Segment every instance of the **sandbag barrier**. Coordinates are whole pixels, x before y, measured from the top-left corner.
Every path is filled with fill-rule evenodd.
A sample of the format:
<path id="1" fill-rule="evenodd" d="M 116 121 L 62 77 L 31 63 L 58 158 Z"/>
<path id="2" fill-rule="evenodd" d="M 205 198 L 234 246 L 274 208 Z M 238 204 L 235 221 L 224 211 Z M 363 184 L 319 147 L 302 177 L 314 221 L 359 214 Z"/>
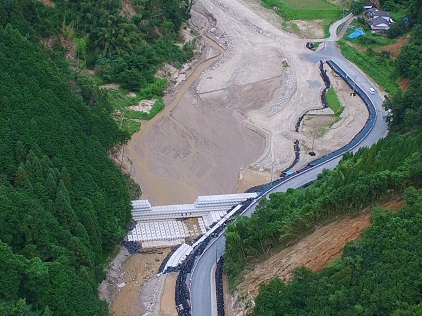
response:
<path id="1" fill-rule="evenodd" d="M 324 82 L 325 86 L 321 94 L 321 100 L 323 107 L 323 108 L 327 108 L 328 104 L 326 100 L 326 96 L 327 90 L 331 87 L 331 83 L 329 78 L 326 72 L 323 67 L 323 63 L 324 62 L 320 61 L 320 67 L 319 65 L 320 73 L 321 77 Z M 298 120 L 295 126 L 295 131 L 299 133 L 300 126 L 302 121 L 309 111 L 313 110 L 309 110 L 304 113 Z"/>
<path id="2" fill-rule="evenodd" d="M 129 254 L 133 254 L 139 251 L 140 247 L 140 246 L 139 242 L 138 242 L 123 240 L 121 243 L 121 245 L 125 247 L 128 250 Z M 128 229 L 129 231 L 133 230 L 136 226 L 136 221 L 132 218 L 128 225 Z"/>
<path id="3" fill-rule="evenodd" d="M 295 126 L 295 131 L 298 132 L 299 132 L 300 126 L 302 121 L 306 115 L 309 111 L 306 111 L 298 120 Z"/>
<path id="4" fill-rule="evenodd" d="M 364 126 L 355 136 L 349 143 L 337 150 L 315 160 L 309 163 L 308 165 L 301 169 L 288 176 L 284 177 L 283 181 L 288 178 L 292 177 L 310 168 L 321 164 L 327 161 L 339 156 L 347 151 L 352 149 L 359 144 L 364 137 L 371 131 L 374 126 L 376 118 L 376 113 L 375 108 L 372 102 L 364 92 L 334 61 L 328 60 L 326 63 L 348 84 L 350 88 L 354 89 L 356 93 L 363 101 L 369 112 L 369 116 Z"/>
<path id="5" fill-rule="evenodd" d="M 275 186 L 284 181 L 289 176 L 285 176 L 287 177 L 279 178 L 271 182 L 265 184 L 254 186 L 246 190 L 245 193 L 250 193 L 255 192 L 259 194 L 257 198 L 259 198 L 262 194 L 270 189 Z"/>
<path id="6" fill-rule="evenodd" d="M 314 43 L 312 42 L 307 42 L 306 44 L 306 48 L 310 49 L 310 50 L 314 51 Z"/>
<path id="7" fill-rule="evenodd" d="M 323 63 L 324 62 L 320 61 L 320 67 L 319 65 L 320 70 L 320 74 L 325 84 L 325 88 L 323 90 L 321 94 L 321 101 L 324 109 L 329 107 L 326 99 L 326 94 L 328 89 L 330 88 L 331 84 L 330 80 L 326 72 L 326 70 L 324 70 Z"/>
<path id="8" fill-rule="evenodd" d="M 216 293 L 217 307 L 217 316 L 223 316 L 225 315 L 224 308 L 224 301 L 223 280 L 223 266 L 224 258 L 222 257 L 221 256 L 217 263 L 216 267 L 215 276 Z"/>
<path id="9" fill-rule="evenodd" d="M 294 165 L 296 165 L 300 158 L 300 145 L 299 140 L 295 140 L 294 145 L 295 158 L 293 162 L 280 174 L 282 174 L 294 167 Z"/>
<path id="10" fill-rule="evenodd" d="M 297 139 L 294 144 L 295 158 L 292 164 L 282 171 L 280 175 L 280 179 L 273 181 L 269 183 L 257 186 L 252 187 L 245 191 L 246 193 L 253 192 L 265 192 L 271 188 L 271 187 L 276 185 L 285 180 L 287 176 L 286 172 L 292 168 L 296 165 L 300 158 L 300 145 Z M 331 86 L 331 82 L 327 74 L 327 71 L 324 69 L 322 60 L 320 63 L 319 67 L 320 71 L 320 75 L 323 81 L 324 81 L 325 87 L 321 93 L 321 100 L 323 108 L 327 108 L 328 104 L 326 100 L 326 95 L 327 91 Z M 306 111 L 298 120 L 295 126 L 295 131 L 299 133 L 300 126 L 305 116 L 311 111 L 316 109 L 311 109 L 313 110 Z"/>
<path id="11" fill-rule="evenodd" d="M 291 165 L 285 169 L 281 172 L 280 178 L 268 183 L 252 187 L 246 190 L 245 193 L 257 192 L 259 194 L 258 197 L 268 190 L 282 182 L 288 177 L 286 172 L 291 169 L 294 165 L 296 165 L 300 158 L 300 144 L 299 140 L 295 140 L 294 145 L 295 158 Z"/>
<path id="12" fill-rule="evenodd" d="M 352 149 L 359 144 L 362 139 L 371 131 L 374 126 L 376 118 L 376 113 L 375 108 L 372 102 L 360 87 L 332 60 L 327 60 L 326 62 L 334 72 L 342 78 L 355 92 L 363 101 L 369 112 L 369 116 L 364 126 L 349 143 L 337 150 L 315 160 L 311 162 L 306 166 L 296 171 L 289 175 L 284 174 L 287 169 L 281 174 L 281 178 L 269 183 L 252 187 L 245 191 L 246 193 L 251 192 L 257 192 L 261 195 L 288 179 L 301 173 L 312 167 L 316 166 L 341 155 L 342 154 Z M 320 63 L 320 72 L 327 87 L 328 82 L 324 78 L 327 72 L 321 70 L 322 60 Z M 299 131 L 300 124 L 296 126 L 296 131 Z M 300 122 L 306 114 L 306 113 L 300 118 Z M 329 81 L 328 75 L 327 77 Z"/>
<path id="13" fill-rule="evenodd" d="M 188 274 L 191 274 L 193 268 L 197 257 L 199 257 L 204 251 L 212 239 L 216 236 L 215 234 L 219 235 L 226 226 L 225 224 L 217 228 L 213 234 L 209 236 L 188 255 L 185 260 L 176 267 L 168 267 L 164 273 L 179 272 L 176 283 L 175 296 L 176 305 L 179 316 L 191 316 L 190 295 L 187 279 Z"/>
<path id="14" fill-rule="evenodd" d="M 239 210 L 233 214 L 233 217 L 226 222 L 231 222 L 235 217 L 236 216 L 242 213 L 255 199 L 253 198 L 249 198 L 243 202 L 241 208 L 239 208 Z"/>
<path id="15" fill-rule="evenodd" d="M 308 167 L 312 167 L 320 164 L 340 155 L 345 152 L 353 148 L 360 143 L 360 142 L 372 129 L 375 123 L 376 117 L 376 113 L 375 108 L 372 102 L 364 92 L 337 64 L 331 60 L 328 60 L 327 63 L 333 70 L 335 72 L 348 84 L 350 88 L 354 89 L 355 93 L 362 99 L 369 112 L 369 116 L 364 126 L 355 136 L 349 143 L 337 150 L 320 158 L 315 160 L 308 164 Z M 306 167 L 303 169 L 307 169 Z"/>
<path id="16" fill-rule="evenodd" d="M 128 250 L 129 254 L 133 254 L 138 252 L 140 248 L 140 244 L 137 242 L 131 241 L 127 241 L 125 240 L 121 242 L 122 246 L 123 246 Z"/>
<path id="17" fill-rule="evenodd" d="M 228 219 L 225 223 L 215 230 L 213 234 L 209 236 L 188 255 L 185 260 L 176 267 L 168 267 L 164 273 L 179 272 L 176 283 L 175 296 L 176 305 L 179 316 L 191 316 L 190 296 L 190 292 L 187 280 L 187 276 L 190 275 L 195 265 L 196 260 L 204 251 L 207 247 L 209 243 L 225 229 L 227 223 L 233 220 L 234 216 L 242 213 L 254 200 L 252 197 L 243 202 L 242 205 L 232 218 Z M 221 287 L 221 295 L 223 295 L 222 286 Z M 225 315 L 223 314 L 217 314 L 220 315 Z M 224 311 L 224 304 L 223 309 Z"/>
<path id="18" fill-rule="evenodd" d="M 164 271 L 164 269 L 168 261 L 173 254 L 178 248 L 179 247 L 173 247 L 172 249 L 167 255 L 160 265 L 158 272 L 159 273 L 163 273 Z"/>
<path id="19" fill-rule="evenodd" d="M 320 67 L 319 65 L 320 70 L 320 74 L 325 84 L 325 86 L 327 89 L 331 87 L 331 83 L 326 71 L 323 66 L 323 62 L 321 60 L 320 62 Z"/>
<path id="20" fill-rule="evenodd" d="M 191 271 L 193 264 L 192 255 L 191 253 L 181 265 L 180 263 L 180 268 L 179 273 L 177 277 L 176 283 L 175 294 L 176 308 L 179 316 L 191 316 L 190 296 L 189 289 L 186 282 L 187 276 Z"/>

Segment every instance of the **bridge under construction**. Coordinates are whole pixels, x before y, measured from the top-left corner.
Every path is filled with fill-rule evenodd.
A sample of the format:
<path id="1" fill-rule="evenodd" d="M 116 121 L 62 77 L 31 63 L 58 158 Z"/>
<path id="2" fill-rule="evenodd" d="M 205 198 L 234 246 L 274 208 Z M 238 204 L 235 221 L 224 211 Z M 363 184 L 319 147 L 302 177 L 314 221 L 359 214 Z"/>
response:
<path id="1" fill-rule="evenodd" d="M 253 199 L 257 197 L 257 193 L 242 193 L 234 194 L 199 196 L 193 204 L 152 206 L 148 200 L 136 200 L 132 201 L 132 216 L 137 225 L 127 234 L 127 241 L 140 243 L 141 248 L 147 248 L 170 247 L 186 243 L 192 242 L 200 236 L 204 234 L 223 218 L 227 216 L 228 212 L 241 203 L 249 199 Z"/>

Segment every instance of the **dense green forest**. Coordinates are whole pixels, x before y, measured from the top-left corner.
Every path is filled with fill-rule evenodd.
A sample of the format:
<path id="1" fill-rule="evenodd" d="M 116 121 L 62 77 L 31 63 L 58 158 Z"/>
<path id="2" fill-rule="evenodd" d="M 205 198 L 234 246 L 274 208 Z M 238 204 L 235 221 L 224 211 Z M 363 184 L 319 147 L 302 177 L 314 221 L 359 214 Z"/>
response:
<path id="1" fill-rule="evenodd" d="M 105 80 L 116 81 L 129 88 L 150 90 L 147 86 L 157 80 L 152 76 L 163 62 L 181 63 L 190 57 L 188 48 L 174 45 L 182 23 L 188 16 L 191 1 L 161 0 L 133 0 L 134 16 L 124 16 L 121 1 L 113 0 L 79 1 L 55 0 L 50 7 L 36 0 L 0 0 L 0 156 L 0 315 L 104 315 L 108 313 L 106 303 L 99 300 L 97 290 L 98 282 L 104 278 L 104 265 L 126 232 L 130 218 L 131 180 L 120 172 L 108 157 L 111 148 L 128 140 L 129 135 L 118 128 L 112 116 L 113 110 L 106 95 L 96 87 L 95 80 L 79 71 L 81 67 L 91 67 Z M 64 44 L 67 40 L 75 44 L 79 67 L 75 67 L 75 61 L 64 58 L 69 48 Z M 53 45 L 47 49 L 46 39 L 53 39 Z"/>
<path id="2" fill-rule="evenodd" d="M 405 1 L 391 1 L 380 2 L 395 8 L 406 8 L 405 14 L 410 18 L 411 40 L 402 50 L 395 62 L 399 79 L 410 78 L 410 87 L 405 91 L 401 91 L 385 102 L 385 106 L 391 108 L 390 136 L 368 149 L 362 149 L 356 154 L 346 154 L 336 169 L 323 172 L 313 184 L 305 188 L 272 194 L 268 200 L 262 200 L 252 217 L 240 217 L 228 227 L 226 235 L 227 239 L 224 270 L 228 273 L 232 286 L 242 275 L 242 271 L 274 249 L 279 248 L 307 232 L 312 231 L 315 226 L 342 216 L 353 214 L 368 206 L 373 207 L 372 227 L 364 232 L 361 239 L 348 244 L 342 257 L 318 273 L 302 267 L 296 270 L 292 281 L 287 285 L 277 279 L 262 287 L 252 315 L 418 315 L 422 313 L 421 269 L 422 255 L 421 237 L 422 183 L 422 76 L 419 70 L 422 65 L 422 4 L 421 0 Z M 405 206 L 396 215 L 381 209 L 375 205 L 391 198 L 402 196 L 406 201 Z"/>
<path id="3" fill-rule="evenodd" d="M 0 13 L 1 23 L 4 27 L 9 23 L 23 35 L 34 40 L 51 37 L 55 40 L 54 49 L 66 51 L 68 49 L 60 39 L 61 37 L 74 43 L 78 60 L 82 61 L 82 65 L 95 70 L 105 82 L 114 82 L 121 83 L 123 87 L 135 91 L 154 82 L 154 74 L 163 62 L 169 62 L 179 65 L 191 57 L 192 47 L 189 43 L 182 47 L 174 44 L 180 37 L 179 33 L 182 23 L 188 18 L 192 0 L 131 0 L 131 8 L 133 12 L 125 14 L 120 0 L 83 0 L 79 1 L 53 0 L 54 8 L 43 5 L 40 1 L 30 0 L 0 0 Z"/>
<path id="4" fill-rule="evenodd" d="M 178 68 L 192 57 L 196 40 L 187 40 L 180 30 L 187 27 L 184 22 L 189 16 L 193 0 L 133 0 L 129 1 L 115 0 L 82 0 L 78 1 L 60 0 L 0 0 L 0 24 L 4 27 L 9 23 L 23 35 L 35 43 L 41 39 L 44 45 L 63 55 L 67 55 L 71 67 L 78 72 L 78 84 L 94 84 L 99 85 L 111 83 L 119 87 L 119 91 L 107 95 L 111 106 L 115 109 L 114 116 L 122 129 L 131 133 L 139 129 L 139 119 L 150 119 L 154 114 L 143 118 L 142 113 L 128 109 L 128 105 L 136 105 L 144 98 L 157 99 L 153 114 L 161 110 L 163 92 L 168 84 L 166 78 L 156 78 L 157 74 L 164 64 L 170 64 Z M 136 93 L 133 97 L 126 97 L 129 91 Z"/>
<path id="5" fill-rule="evenodd" d="M 130 218 L 130 202 L 128 182 L 107 156 L 107 149 L 126 139 L 127 135 L 120 132 L 107 111 L 106 100 L 100 96 L 91 106 L 84 102 L 81 94 L 77 94 L 42 49 L 27 39 L 11 26 L 0 29 L 0 74 L 1 82 L 0 133 L 2 141 L 0 147 L 0 275 L 2 285 L 0 292 L 0 315 L 12 315 L 29 308 L 19 299 L 25 299 L 34 311 L 43 311 L 57 315 L 99 315 L 107 308 L 98 300 L 97 283 L 103 276 L 103 264 L 109 253 L 125 233 L 125 227 Z"/>
<path id="6" fill-rule="evenodd" d="M 419 187 L 422 183 L 422 134 L 402 135 L 391 136 L 368 149 L 361 150 L 355 155 L 347 154 L 337 168 L 332 171 L 325 170 L 312 185 L 306 188 L 295 190 L 291 189 L 284 193 L 278 193 L 272 194 L 269 200 L 262 200 L 257 208 L 256 212 L 250 217 L 240 217 L 233 223 L 229 225 L 226 233 L 227 241 L 225 263 L 225 268 L 231 277 L 236 277 L 247 264 L 251 258 L 257 258 L 268 252 L 271 248 L 280 245 L 313 228 L 316 224 L 333 218 L 338 215 L 352 214 L 369 205 L 400 194 L 407 187 L 413 185 Z"/>

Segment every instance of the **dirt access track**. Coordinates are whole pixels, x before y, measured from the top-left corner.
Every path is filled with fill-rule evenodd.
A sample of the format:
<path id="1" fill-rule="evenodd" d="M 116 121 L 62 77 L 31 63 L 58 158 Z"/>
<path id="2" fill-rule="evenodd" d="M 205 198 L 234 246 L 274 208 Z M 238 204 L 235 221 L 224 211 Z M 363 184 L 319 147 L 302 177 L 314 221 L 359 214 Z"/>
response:
<path id="1" fill-rule="evenodd" d="M 172 93 L 166 96 L 166 108 L 151 121 L 143 122 L 141 130 L 134 134 L 124 151 L 131 176 L 140 185 L 143 192 L 142 198 L 149 199 L 153 205 L 184 203 L 192 203 L 198 195 L 242 192 L 251 186 L 271 181 L 271 172 L 274 178 L 294 160 L 294 141 L 298 138 L 305 148 L 310 148 L 313 142 L 317 157 L 336 149 L 349 142 L 365 123 L 367 113 L 362 102 L 354 107 L 355 111 L 353 115 L 346 111 L 343 118 L 335 124 L 335 130 L 316 136 L 309 133 L 295 132 L 295 125 L 299 117 L 308 110 L 321 108 L 320 96 L 323 86 L 317 63 L 310 62 L 306 57 L 311 51 L 305 48 L 306 40 L 280 30 L 274 22 L 270 23 L 262 12 L 256 12 L 256 2 L 249 0 L 197 0 L 193 6 L 191 24 L 201 31 L 201 54 L 198 61 L 186 71 L 187 79 L 172 89 Z M 305 151 L 296 167 L 299 168 L 307 164 L 311 158 Z M 348 90 L 344 88 L 343 100 L 347 103 Z M 342 135 L 335 141 L 330 141 L 334 135 Z"/>

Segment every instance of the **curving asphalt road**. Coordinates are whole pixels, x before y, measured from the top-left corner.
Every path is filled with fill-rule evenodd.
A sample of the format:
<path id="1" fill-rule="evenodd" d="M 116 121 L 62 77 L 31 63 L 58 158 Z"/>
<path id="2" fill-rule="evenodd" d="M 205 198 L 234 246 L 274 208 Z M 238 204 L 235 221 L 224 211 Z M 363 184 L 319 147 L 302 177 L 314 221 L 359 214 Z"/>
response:
<path id="1" fill-rule="evenodd" d="M 333 37 L 324 42 L 324 48 L 316 53 L 304 54 L 302 57 L 316 63 L 322 60 L 333 60 L 367 95 L 374 106 L 376 115 L 373 127 L 366 136 L 365 134 L 359 144 L 351 150 L 354 152 L 362 147 L 368 147 L 376 142 L 381 138 L 385 137 L 388 131 L 384 116 L 387 114 L 382 107 L 383 99 L 380 91 L 366 76 L 345 58 L 341 54 L 338 50 Z M 198 259 L 189 281 L 190 285 L 192 316 L 211 316 L 216 315 L 215 296 L 211 291 L 215 291 L 213 284 L 214 276 L 212 272 L 217 259 L 224 253 L 225 245 L 225 237 L 223 233 L 212 241 L 208 247 Z M 297 188 L 316 179 L 319 174 L 325 169 L 333 169 L 341 159 L 341 154 L 339 156 L 314 167 L 306 170 L 286 180 L 276 187 L 265 193 L 266 198 L 273 192 L 284 192 L 291 188 Z M 259 201 L 255 201 L 243 214 L 249 216 L 255 211 L 255 207 Z M 374 96 L 368 92 L 371 87 L 377 91 Z M 342 23 L 336 23 L 337 27 Z"/>

